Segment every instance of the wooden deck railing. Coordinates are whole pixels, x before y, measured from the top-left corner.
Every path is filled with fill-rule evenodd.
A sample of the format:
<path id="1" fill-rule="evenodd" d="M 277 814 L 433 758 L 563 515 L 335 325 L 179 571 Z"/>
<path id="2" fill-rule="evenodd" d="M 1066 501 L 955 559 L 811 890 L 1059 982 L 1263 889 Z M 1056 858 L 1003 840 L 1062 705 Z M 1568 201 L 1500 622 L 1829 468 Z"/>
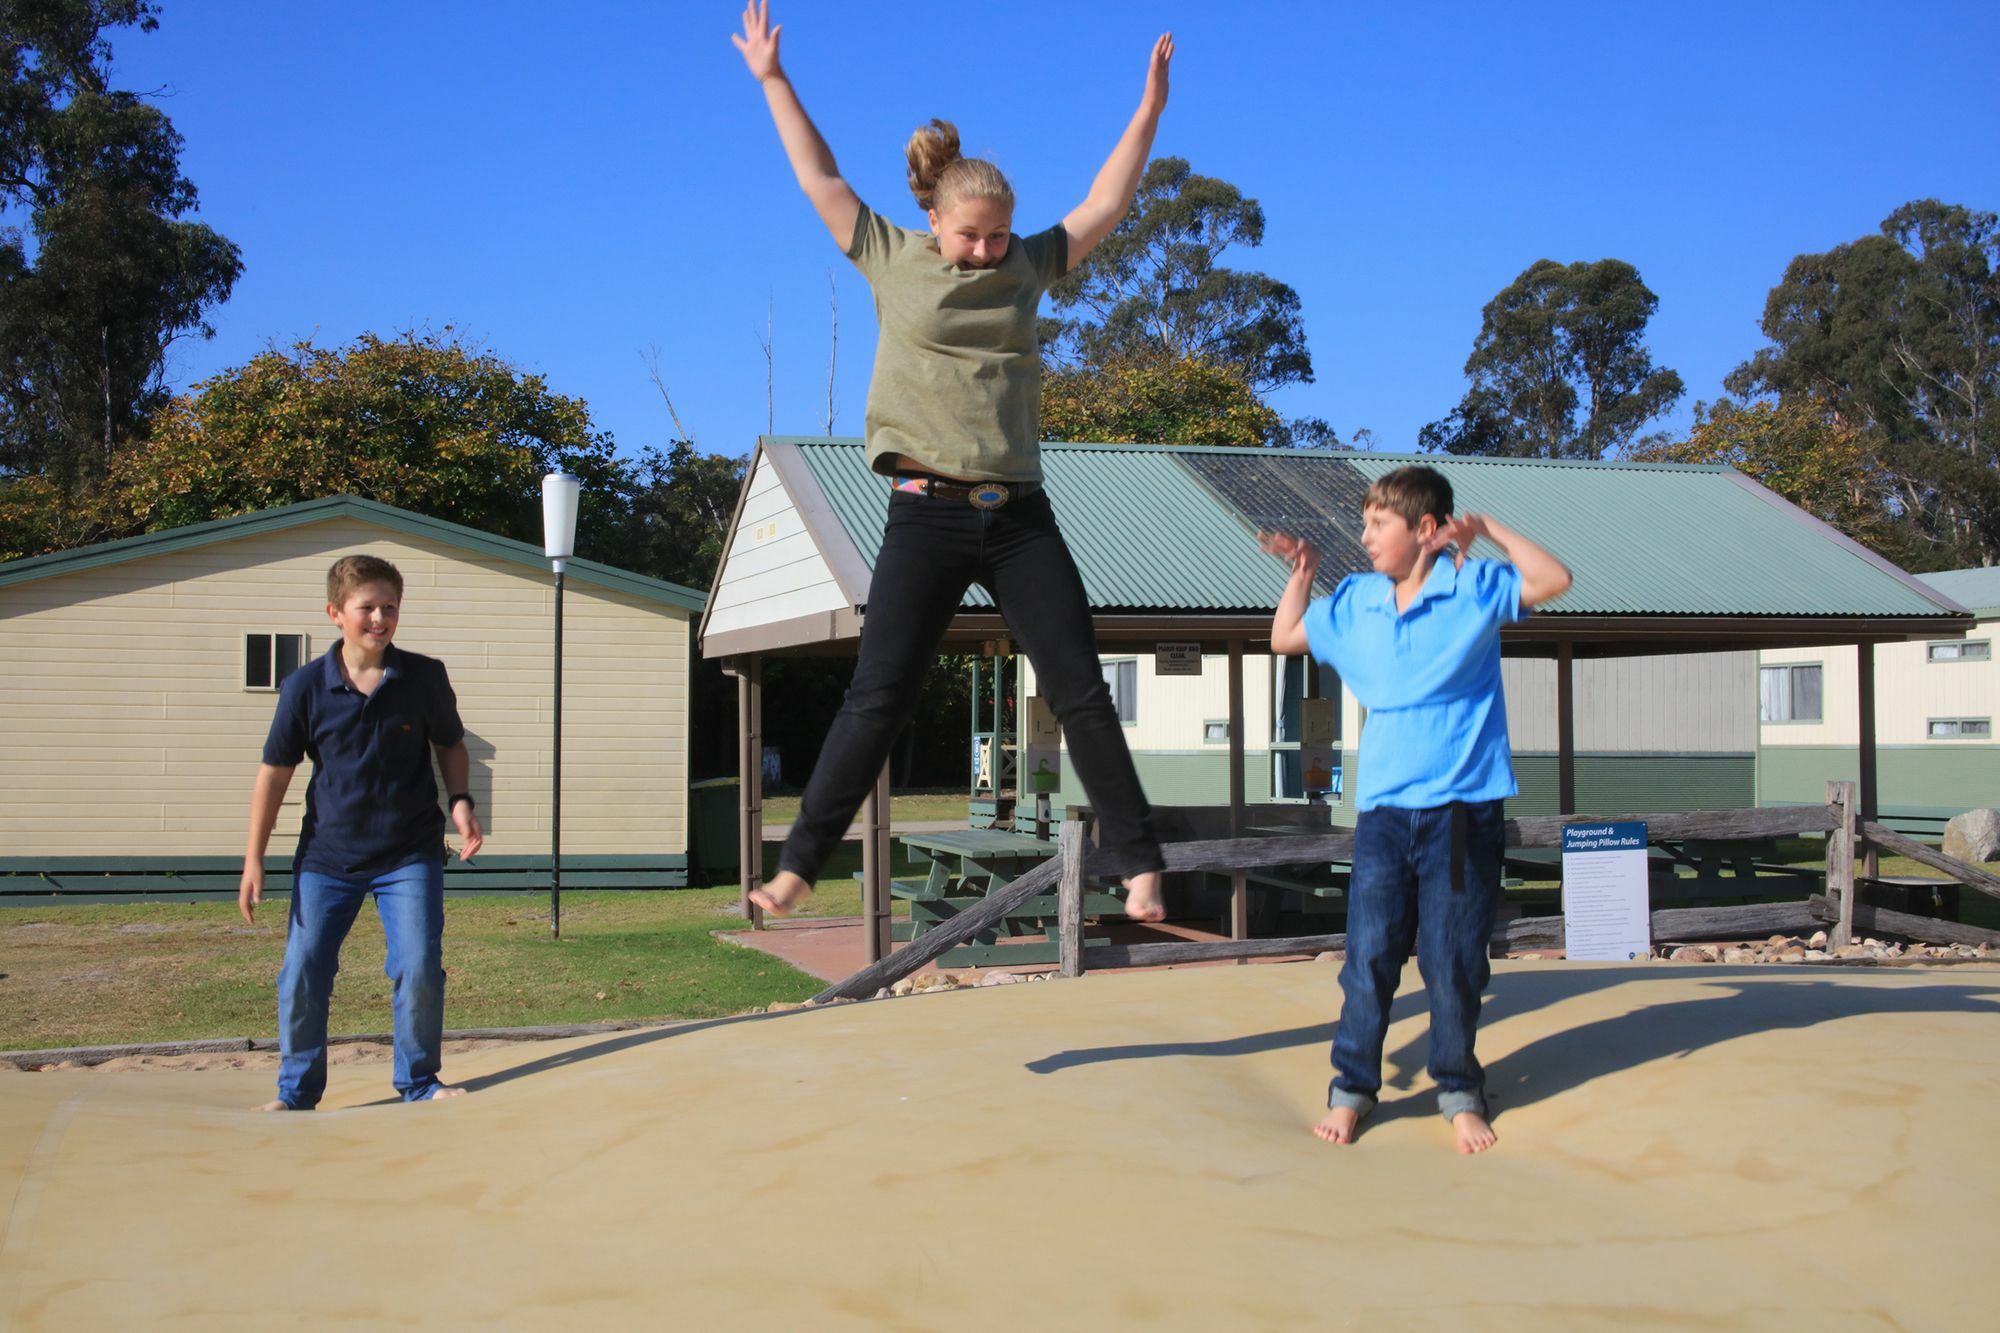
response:
<path id="1" fill-rule="evenodd" d="M 2000 899 L 2000 879 L 1874 822 L 1858 823 L 1853 783 L 1828 783 L 1825 806 L 1777 807 L 1661 814 L 1533 816 L 1506 823 L 1507 848 L 1559 848 L 1565 824 L 1644 821 L 1651 842 L 1760 840 L 1805 835 L 1826 836 L 1825 892 L 1800 901 L 1660 909 L 1651 913 L 1653 938 L 1677 940 L 1747 938 L 1828 929 L 1832 947 L 1848 944 L 1857 929 L 1942 943 L 2000 943 L 2000 932 L 1859 904 L 1854 866 L 1866 842 L 1923 863 L 1966 886 Z M 1082 906 L 1094 855 L 1081 822 L 1062 824 L 1058 855 L 885 957 L 818 994 L 817 1002 L 871 996 L 966 941 L 1001 924 L 1012 910 L 1057 885 L 1061 975 L 1078 977 L 1085 969 Z M 1178 842 L 1162 847 L 1167 871 L 1232 873 L 1274 866 L 1351 860 L 1354 834 L 1344 831 Z M 1345 947 L 1344 934 L 1098 946 L 1088 949 L 1088 966 L 1094 969 L 1295 955 Z M 1519 918 L 1496 927 L 1494 943 L 1521 949 L 1562 947 L 1562 917 Z"/>

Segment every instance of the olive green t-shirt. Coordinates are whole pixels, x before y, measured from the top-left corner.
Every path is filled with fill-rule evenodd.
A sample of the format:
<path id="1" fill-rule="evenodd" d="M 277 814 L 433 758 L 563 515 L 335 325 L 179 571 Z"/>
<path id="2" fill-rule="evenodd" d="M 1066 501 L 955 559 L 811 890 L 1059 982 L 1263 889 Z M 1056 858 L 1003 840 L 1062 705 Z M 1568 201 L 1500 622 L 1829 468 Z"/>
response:
<path id="1" fill-rule="evenodd" d="M 1060 225 L 1032 236 L 1014 236 L 1003 260 L 992 270 L 961 270 L 941 257 L 928 233 L 902 229 L 862 206 L 847 254 L 872 285 L 880 333 L 865 414 L 867 453 L 872 469 L 887 474 L 897 453 L 946 475 L 1004 481 L 1040 481 L 1039 424 L 1041 364 L 1036 324 L 1040 297 L 1066 271 L 1067 239 Z"/>

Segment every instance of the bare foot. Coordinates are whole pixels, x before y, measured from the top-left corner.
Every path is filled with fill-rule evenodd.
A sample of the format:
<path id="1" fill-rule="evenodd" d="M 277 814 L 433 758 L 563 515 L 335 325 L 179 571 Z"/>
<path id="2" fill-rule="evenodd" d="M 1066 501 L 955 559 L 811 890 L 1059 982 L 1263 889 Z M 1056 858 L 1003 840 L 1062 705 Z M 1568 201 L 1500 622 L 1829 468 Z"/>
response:
<path id="1" fill-rule="evenodd" d="M 1468 1111 L 1455 1114 L 1451 1120 L 1459 1153 L 1476 1154 L 1491 1148 L 1497 1141 L 1497 1135 L 1485 1118 L 1477 1113 Z"/>
<path id="2" fill-rule="evenodd" d="M 255 1108 L 258 1112 L 280 1112 L 294 1109 L 281 1099 L 274 1099 Z"/>
<path id="3" fill-rule="evenodd" d="M 1162 873 L 1155 871 L 1135 875 L 1123 881 L 1126 888 L 1125 913 L 1132 920 L 1151 923 L 1165 920 L 1166 911 L 1161 895 Z"/>
<path id="4" fill-rule="evenodd" d="M 1313 1135 L 1326 1142 L 1341 1145 L 1353 1143 L 1357 1135 L 1360 1115 L 1353 1107 L 1332 1107 L 1323 1119 L 1314 1126 Z"/>
<path id="5" fill-rule="evenodd" d="M 432 1101 L 466 1095 L 467 1089 L 458 1086 L 438 1084 L 434 1088 L 429 1097 L 423 1100 Z"/>
<path id="6" fill-rule="evenodd" d="M 749 895 L 751 902 L 766 912 L 779 917 L 788 916 L 812 894 L 812 888 L 798 875 L 791 872 L 780 872 L 770 882 L 752 890 Z"/>

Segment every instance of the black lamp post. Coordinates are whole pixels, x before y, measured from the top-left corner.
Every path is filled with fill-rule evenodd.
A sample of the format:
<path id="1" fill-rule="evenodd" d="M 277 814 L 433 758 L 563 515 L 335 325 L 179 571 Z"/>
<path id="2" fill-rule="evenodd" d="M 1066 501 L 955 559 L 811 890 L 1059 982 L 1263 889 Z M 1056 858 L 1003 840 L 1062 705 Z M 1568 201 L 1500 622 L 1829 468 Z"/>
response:
<path id="1" fill-rule="evenodd" d="M 573 556 L 580 483 L 576 477 L 561 473 L 550 473 L 543 478 L 543 506 L 546 555 L 552 562 L 555 581 L 554 612 L 552 801 L 551 806 L 551 939 L 560 940 L 560 820 L 561 802 L 563 603 L 565 562 Z"/>

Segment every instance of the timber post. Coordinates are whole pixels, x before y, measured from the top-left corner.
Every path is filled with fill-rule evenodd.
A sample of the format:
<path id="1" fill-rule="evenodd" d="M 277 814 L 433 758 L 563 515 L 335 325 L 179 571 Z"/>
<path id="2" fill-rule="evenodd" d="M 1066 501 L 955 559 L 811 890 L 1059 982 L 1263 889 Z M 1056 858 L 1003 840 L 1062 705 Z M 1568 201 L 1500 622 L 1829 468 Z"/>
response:
<path id="1" fill-rule="evenodd" d="M 1855 858 L 1857 821 L 1856 783 L 1830 780 L 1826 785 L 1826 796 L 1834 827 L 1826 834 L 1826 872 L 1827 894 L 1837 912 L 1829 943 L 1835 951 L 1852 943 L 1856 890 Z"/>
<path id="2" fill-rule="evenodd" d="M 1086 884 L 1085 867 L 1088 846 L 1082 821 L 1067 818 L 1060 826 L 1059 843 L 1060 876 L 1058 899 L 1059 973 L 1064 978 L 1079 978 L 1085 971 L 1083 929 L 1084 901 Z"/>

